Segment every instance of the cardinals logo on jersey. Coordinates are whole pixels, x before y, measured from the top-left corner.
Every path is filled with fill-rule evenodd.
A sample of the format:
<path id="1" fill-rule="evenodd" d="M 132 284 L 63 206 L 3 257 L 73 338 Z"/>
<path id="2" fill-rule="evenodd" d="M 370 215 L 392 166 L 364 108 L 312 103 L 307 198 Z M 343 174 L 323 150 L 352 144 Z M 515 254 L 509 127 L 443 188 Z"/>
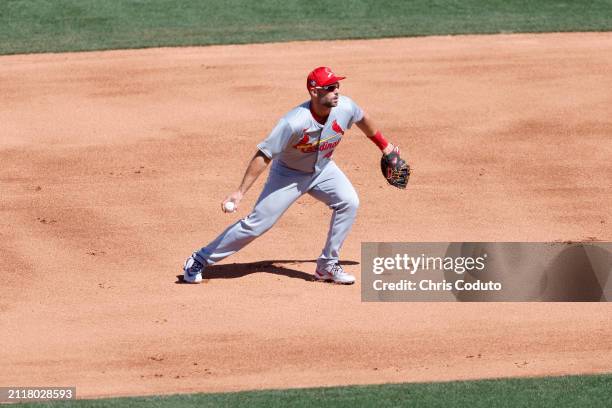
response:
<path id="1" fill-rule="evenodd" d="M 303 135 L 297 144 L 293 145 L 294 148 L 299 150 L 303 153 L 310 153 L 318 151 L 316 150 L 323 151 L 330 149 L 333 149 L 324 156 L 329 158 L 334 148 L 339 144 L 341 135 L 344 135 L 344 131 L 340 125 L 334 120 L 332 124 L 332 130 L 336 133 L 324 139 L 311 141 L 311 137 L 307 132 L 308 129 L 303 129 Z M 330 140 L 337 138 L 337 140 L 330 142 Z"/>
<path id="2" fill-rule="evenodd" d="M 344 135 L 344 131 L 340 125 L 338 124 L 336 120 L 334 120 L 332 124 L 332 130 L 338 134 Z"/>
<path id="3" fill-rule="evenodd" d="M 316 143 L 311 143 L 309 134 L 305 131 L 309 130 L 306 128 L 307 129 L 303 129 L 303 135 L 299 142 L 293 146 L 294 148 L 299 150 L 303 153 L 313 152 L 316 151 Z"/>

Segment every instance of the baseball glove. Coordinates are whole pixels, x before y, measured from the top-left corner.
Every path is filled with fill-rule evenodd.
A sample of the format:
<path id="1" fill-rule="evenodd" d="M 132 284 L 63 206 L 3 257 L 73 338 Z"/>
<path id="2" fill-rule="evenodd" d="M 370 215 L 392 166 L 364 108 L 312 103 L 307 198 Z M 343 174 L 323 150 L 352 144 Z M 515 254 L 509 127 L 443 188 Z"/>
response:
<path id="1" fill-rule="evenodd" d="M 400 157 L 400 151 L 398 146 L 395 146 L 392 152 L 386 155 L 383 154 L 381 161 L 381 170 L 383 175 L 389 184 L 400 189 L 405 189 L 409 179 L 411 172 L 410 166 L 402 159 Z"/>

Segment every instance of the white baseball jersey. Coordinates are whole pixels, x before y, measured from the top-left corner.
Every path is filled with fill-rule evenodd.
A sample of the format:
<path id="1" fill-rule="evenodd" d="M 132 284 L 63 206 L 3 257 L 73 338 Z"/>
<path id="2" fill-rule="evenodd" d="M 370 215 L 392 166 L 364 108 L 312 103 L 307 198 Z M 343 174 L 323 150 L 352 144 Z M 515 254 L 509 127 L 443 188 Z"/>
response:
<path id="1" fill-rule="evenodd" d="M 286 167 L 308 173 L 318 172 L 328 164 L 336 147 L 340 142 L 345 131 L 351 127 L 353 123 L 358 122 L 363 118 L 363 112 L 359 106 L 347 96 L 341 95 L 337 106 L 332 108 L 329 116 L 325 124 L 321 124 L 315 119 L 310 111 L 310 101 L 305 102 L 289 112 L 282 118 L 264 141 L 256 146 L 270 159 L 276 160 Z"/>

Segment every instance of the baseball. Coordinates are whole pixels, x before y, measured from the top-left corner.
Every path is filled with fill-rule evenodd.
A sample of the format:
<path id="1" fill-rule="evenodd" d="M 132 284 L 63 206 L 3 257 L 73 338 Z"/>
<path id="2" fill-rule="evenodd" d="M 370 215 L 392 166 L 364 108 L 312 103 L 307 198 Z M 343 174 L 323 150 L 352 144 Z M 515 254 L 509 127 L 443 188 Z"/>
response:
<path id="1" fill-rule="evenodd" d="M 224 204 L 224 208 L 226 212 L 234 212 L 235 210 L 235 204 L 231 201 L 229 201 Z"/>

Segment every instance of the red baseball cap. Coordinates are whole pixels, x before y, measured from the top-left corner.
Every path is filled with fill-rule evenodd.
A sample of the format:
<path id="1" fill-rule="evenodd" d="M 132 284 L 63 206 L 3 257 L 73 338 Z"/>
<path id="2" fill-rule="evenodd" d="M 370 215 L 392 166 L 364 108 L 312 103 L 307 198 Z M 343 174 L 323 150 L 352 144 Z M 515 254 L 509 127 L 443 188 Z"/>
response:
<path id="1" fill-rule="evenodd" d="M 307 78 L 307 89 L 315 87 L 320 87 L 329 85 L 337 82 L 346 78 L 345 76 L 336 76 L 329 67 L 318 67 L 310 72 Z"/>

